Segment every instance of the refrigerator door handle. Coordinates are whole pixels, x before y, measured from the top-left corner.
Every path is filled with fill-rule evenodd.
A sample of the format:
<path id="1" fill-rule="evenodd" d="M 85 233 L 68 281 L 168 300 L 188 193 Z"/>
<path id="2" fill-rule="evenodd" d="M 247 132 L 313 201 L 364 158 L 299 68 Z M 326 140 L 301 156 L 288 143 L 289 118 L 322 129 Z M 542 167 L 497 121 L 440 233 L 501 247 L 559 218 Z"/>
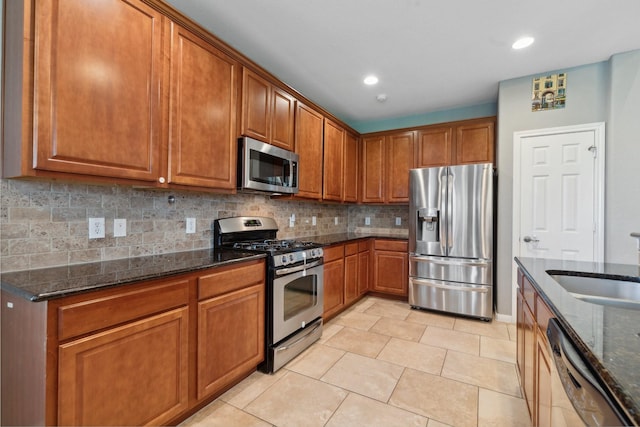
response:
<path id="1" fill-rule="evenodd" d="M 454 231 L 453 228 L 454 212 L 453 193 L 455 176 L 451 168 L 447 168 L 447 223 L 447 242 L 446 246 L 447 250 L 447 255 L 451 254 L 453 247 L 453 235 Z"/>
<path id="2" fill-rule="evenodd" d="M 449 180 L 448 173 L 449 167 L 443 167 L 439 174 L 440 207 L 439 208 L 441 216 L 440 221 L 444 223 L 444 224 L 440 226 L 438 231 L 441 251 L 442 255 L 448 255 L 448 231 L 450 219 L 449 213 L 447 208 L 448 190 L 448 184 Z"/>
<path id="3" fill-rule="evenodd" d="M 440 259 L 431 257 L 421 256 L 415 256 L 410 256 L 410 261 L 425 262 L 436 264 L 444 264 L 472 266 L 485 267 L 491 264 L 489 261 L 474 259 L 466 260 L 457 258 L 455 259 Z"/>
<path id="4" fill-rule="evenodd" d="M 485 286 L 470 287 L 460 286 L 455 286 L 447 285 L 436 283 L 432 281 L 424 280 L 413 278 L 410 279 L 414 283 L 436 288 L 452 290 L 461 291 L 468 291 L 482 293 L 487 293 L 489 290 L 489 288 Z"/>

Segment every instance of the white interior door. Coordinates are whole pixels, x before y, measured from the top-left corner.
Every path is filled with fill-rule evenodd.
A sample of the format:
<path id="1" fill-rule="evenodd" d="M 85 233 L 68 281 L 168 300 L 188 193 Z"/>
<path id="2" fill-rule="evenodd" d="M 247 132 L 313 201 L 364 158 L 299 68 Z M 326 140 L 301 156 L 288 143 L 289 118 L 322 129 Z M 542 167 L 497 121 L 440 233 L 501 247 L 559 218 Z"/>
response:
<path id="1" fill-rule="evenodd" d="M 520 138 L 520 255 L 523 256 L 585 261 L 597 261 L 598 204 L 596 174 L 596 161 L 599 154 L 596 143 L 595 133 L 591 130 L 571 130 L 571 131 L 533 135 Z"/>

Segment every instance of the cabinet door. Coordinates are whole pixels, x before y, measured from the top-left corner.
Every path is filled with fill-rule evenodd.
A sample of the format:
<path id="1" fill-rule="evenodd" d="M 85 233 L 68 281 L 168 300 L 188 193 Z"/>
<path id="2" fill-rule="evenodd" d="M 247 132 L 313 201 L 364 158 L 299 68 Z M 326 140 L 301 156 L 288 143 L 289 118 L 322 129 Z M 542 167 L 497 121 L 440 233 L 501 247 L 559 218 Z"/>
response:
<path id="1" fill-rule="evenodd" d="M 455 155 L 455 164 L 486 163 L 493 163 L 494 159 L 494 125 L 493 121 L 456 126 Z"/>
<path id="2" fill-rule="evenodd" d="M 535 358 L 536 354 L 535 331 L 535 320 L 526 302 L 523 305 L 523 322 L 524 334 L 523 338 L 524 342 L 523 346 L 524 354 L 524 375 L 523 379 L 525 396 L 533 424 L 536 425 L 535 399 L 534 395 L 535 389 L 534 385 L 535 375 Z"/>
<path id="3" fill-rule="evenodd" d="M 241 129 L 242 134 L 268 143 L 270 135 L 270 119 L 271 97 L 271 84 L 256 74 L 243 67 L 242 100 L 242 106 Z"/>
<path id="4" fill-rule="evenodd" d="M 297 196 L 307 198 L 318 199 L 322 199 L 322 187 L 323 173 L 322 169 L 323 155 L 323 133 L 324 119 L 322 115 L 304 104 L 298 102 L 296 108 L 295 131 L 295 150 L 299 157 L 299 191 Z"/>
<path id="5" fill-rule="evenodd" d="M 380 292 L 404 296 L 408 295 L 408 253 L 385 251 L 375 251 L 374 268 L 374 284 L 373 289 Z"/>
<path id="6" fill-rule="evenodd" d="M 169 153 L 170 176 L 169 182 L 179 184 L 233 190 L 236 186 L 236 112 L 238 63 L 198 37 L 177 25 L 171 23 L 172 35 L 171 64 L 171 103 Z"/>
<path id="7" fill-rule="evenodd" d="M 67 343 L 59 346 L 58 403 L 58 425 L 160 425 L 166 423 L 188 408 L 188 307 L 183 307 Z"/>
<path id="8" fill-rule="evenodd" d="M 387 154 L 386 183 L 385 201 L 389 203 L 409 203 L 409 170 L 414 167 L 414 146 L 415 132 L 409 131 L 386 136 L 385 142 Z"/>
<path id="9" fill-rule="evenodd" d="M 368 203 L 384 203 L 384 158 L 385 154 L 384 147 L 384 137 L 380 136 L 376 136 L 363 139 L 361 149 L 361 164 L 362 168 L 361 177 L 361 202 Z"/>
<path id="10" fill-rule="evenodd" d="M 324 264 L 324 312 L 323 316 L 326 320 L 336 313 L 343 307 L 344 301 L 344 258 L 340 258 L 333 261 L 328 262 Z"/>
<path id="11" fill-rule="evenodd" d="M 358 138 L 348 132 L 345 137 L 344 161 L 343 186 L 343 201 L 348 202 L 357 202 L 358 194 Z"/>
<path id="12" fill-rule="evenodd" d="M 294 151 L 294 128 L 295 106 L 295 99 L 287 93 L 279 89 L 274 87 L 272 93 L 271 122 L 270 143 L 281 148 Z"/>
<path id="13" fill-rule="evenodd" d="M 358 246 L 357 242 L 345 244 L 344 278 L 344 300 L 345 304 L 348 304 L 355 300 L 359 295 L 358 282 L 359 271 L 358 262 L 359 259 L 358 254 Z"/>
<path id="14" fill-rule="evenodd" d="M 552 388 L 551 379 L 551 360 L 547 348 L 547 340 L 540 328 L 536 327 L 536 347 L 537 351 L 536 356 L 536 415 L 537 421 L 536 425 L 539 427 L 553 427 L 551 409 L 552 411 L 552 397 L 551 392 Z"/>
<path id="15" fill-rule="evenodd" d="M 432 127 L 418 131 L 417 142 L 417 152 L 416 167 L 420 168 L 429 167 L 446 166 L 451 164 L 452 143 L 453 131 L 451 126 L 443 127 Z"/>
<path id="16" fill-rule="evenodd" d="M 34 146 L 34 169 L 150 181 L 155 181 L 160 177 L 162 112 L 161 113 L 163 49 L 162 15 L 139 0 L 104 0 L 100 2 L 89 2 L 81 0 L 35 1 L 35 58 L 34 119 L 35 123 Z"/>
<path id="17" fill-rule="evenodd" d="M 325 118 L 324 131 L 324 140 L 323 193 L 323 199 L 337 201 L 342 201 L 343 195 L 343 179 L 344 157 L 344 148 L 345 130 L 335 123 Z"/>
<path id="18" fill-rule="evenodd" d="M 362 295 L 369 291 L 370 287 L 371 275 L 370 271 L 371 269 L 371 251 L 368 249 L 361 251 L 358 255 L 358 294 Z"/>
<path id="19" fill-rule="evenodd" d="M 254 369 L 264 359 L 264 318 L 265 292 L 264 283 L 249 287 L 200 302 L 198 306 L 197 385 L 197 399 L 202 399 L 222 389 L 231 383 L 241 375 Z"/>

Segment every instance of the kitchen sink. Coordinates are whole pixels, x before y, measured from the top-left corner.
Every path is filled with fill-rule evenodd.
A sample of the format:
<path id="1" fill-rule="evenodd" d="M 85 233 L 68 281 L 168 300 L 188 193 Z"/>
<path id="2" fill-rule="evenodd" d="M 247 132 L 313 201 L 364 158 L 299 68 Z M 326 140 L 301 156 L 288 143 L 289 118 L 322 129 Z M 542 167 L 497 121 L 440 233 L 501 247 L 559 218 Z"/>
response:
<path id="1" fill-rule="evenodd" d="M 559 273 L 556 271 L 547 271 L 551 278 L 559 284 L 576 298 L 587 302 L 624 308 L 640 310 L 640 282 L 628 280 L 613 279 L 604 275 L 594 277 L 590 276 L 578 276 Z"/>

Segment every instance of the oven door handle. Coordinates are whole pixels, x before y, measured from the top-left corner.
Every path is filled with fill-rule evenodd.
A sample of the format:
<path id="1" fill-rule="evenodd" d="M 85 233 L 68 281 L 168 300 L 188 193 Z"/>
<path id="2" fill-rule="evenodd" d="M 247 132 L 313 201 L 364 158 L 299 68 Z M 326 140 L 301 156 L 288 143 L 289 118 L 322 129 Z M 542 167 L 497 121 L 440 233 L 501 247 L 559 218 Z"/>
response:
<path id="1" fill-rule="evenodd" d="M 313 262 L 304 264 L 299 266 L 280 269 L 276 270 L 275 273 L 278 276 L 280 276 L 293 273 L 318 266 L 322 263 L 322 260 L 318 260 Z"/>
<path id="2" fill-rule="evenodd" d="M 311 329 L 301 337 L 291 343 L 288 344 L 277 348 L 276 351 L 284 351 L 294 347 L 304 340 L 310 335 L 314 332 L 320 327 L 322 326 L 322 322 L 319 322 Z"/>

